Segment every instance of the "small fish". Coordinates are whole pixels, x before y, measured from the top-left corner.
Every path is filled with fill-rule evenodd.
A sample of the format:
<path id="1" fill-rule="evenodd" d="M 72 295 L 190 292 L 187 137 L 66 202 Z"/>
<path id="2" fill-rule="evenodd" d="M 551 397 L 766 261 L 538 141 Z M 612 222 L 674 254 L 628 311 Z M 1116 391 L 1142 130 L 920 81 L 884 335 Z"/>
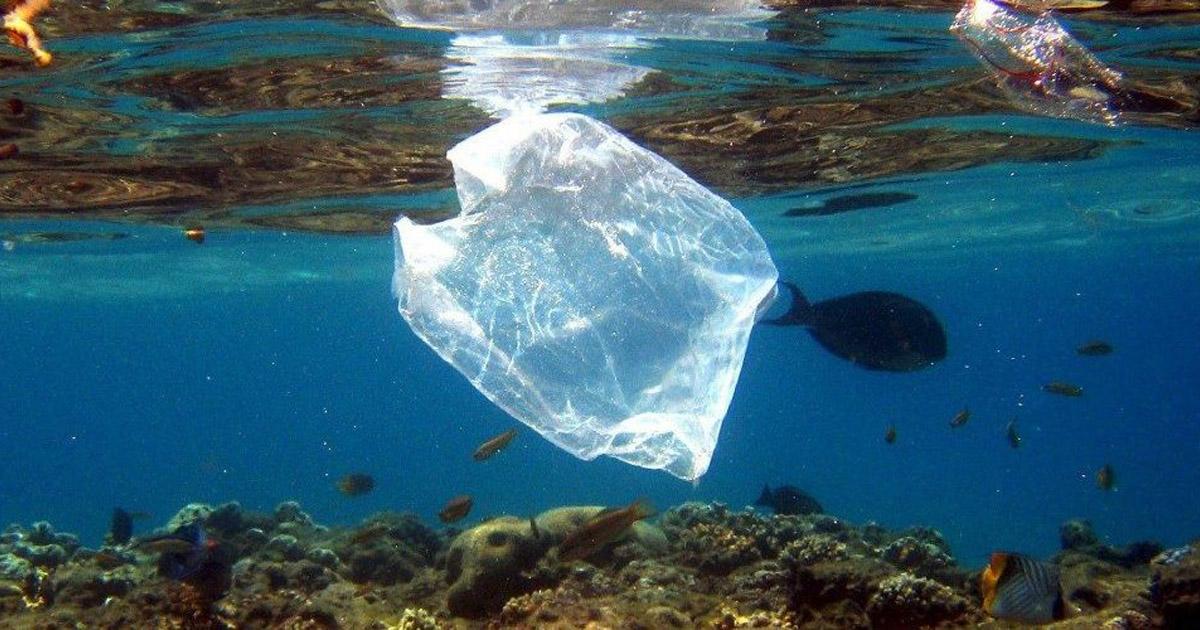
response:
<path id="1" fill-rule="evenodd" d="M 17 145 L 12 143 L 7 143 L 5 144 L 0 144 L 0 160 L 9 159 L 15 157 L 19 154 L 19 149 Z"/>
<path id="2" fill-rule="evenodd" d="M 1104 356 L 1112 353 L 1114 349 L 1112 345 L 1102 340 L 1092 340 L 1080 346 L 1076 349 L 1077 354 L 1084 356 Z"/>
<path id="3" fill-rule="evenodd" d="M 391 532 L 391 527 L 385 523 L 377 521 L 358 528 L 349 538 L 349 542 L 356 545 L 363 545 L 385 536 Z"/>
<path id="4" fill-rule="evenodd" d="M 1031 623 L 1046 623 L 1065 618 L 1065 603 L 1063 599 L 1058 566 L 1041 562 L 1020 554 L 1001 552 L 994 552 L 991 557 L 990 564 L 981 575 L 982 606 L 986 612 L 996 618 Z"/>
<path id="5" fill-rule="evenodd" d="M 569 562 L 589 557 L 611 542 L 617 539 L 638 521 L 653 515 L 654 509 L 646 500 L 640 499 L 625 507 L 603 510 L 566 536 L 557 546 L 559 562 Z"/>
<path id="6" fill-rule="evenodd" d="M 183 231 L 184 236 L 189 240 L 199 245 L 205 243 L 206 232 L 204 227 L 196 225 L 197 226 L 192 226 L 186 227 Z"/>
<path id="7" fill-rule="evenodd" d="M 967 424 L 971 416 L 970 408 L 964 407 L 953 417 L 949 424 L 950 428 L 959 428 Z"/>
<path id="8" fill-rule="evenodd" d="M 947 343 L 945 331 L 933 312 L 915 300 L 896 293 L 873 291 L 856 293 L 811 304 L 793 283 L 782 281 L 780 283 L 792 292 L 792 302 L 787 312 L 780 317 L 762 320 L 763 324 L 785 326 L 804 326 L 821 346 L 833 354 L 865 369 L 895 372 L 910 372 L 928 367 L 946 357 Z"/>
<path id="9" fill-rule="evenodd" d="M 890 425 L 885 433 L 884 439 L 885 443 L 890 445 L 894 444 L 897 438 L 897 431 L 895 425 Z"/>
<path id="10" fill-rule="evenodd" d="M 1106 463 L 1102 468 L 1098 470 L 1095 476 L 1097 487 L 1105 491 L 1112 491 L 1116 485 L 1115 472 L 1111 464 Z"/>
<path id="11" fill-rule="evenodd" d="M 453 498 L 448 501 L 438 515 L 440 521 L 447 524 L 456 522 L 466 517 L 470 511 L 473 505 L 473 499 L 468 495 L 461 495 Z"/>
<path id="12" fill-rule="evenodd" d="M 126 559 L 112 552 L 101 550 L 96 553 L 92 558 L 93 562 L 99 567 L 104 570 L 110 570 L 130 563 Z"/>
<path id="13" fill-rule="evenodd" d="M 754 505 L 771 507 L 775 514 L 798 515 L 823 513 L 824 509 L 817 500 L 795 487 L 788 485 L 778 486 L 773 490 L 765 483 L 760 496 L 756 501 Z"/>
<path id="14" fill-rule="evenodd" d="M 194 575 L 208 562 L 217 546 L 216 541 L 209 539 L 202 525 L 198 521 L 178 528 L 172 535 L 180 543 L 186 543 L 186 547 L 180 545 L 175 550 L 162 552 L 158 564 L 159 573 L 164 577 L 180 581 L 186 580 Z"/>
<path id="15" fill-rule="evenodd" d="M 540 539 L 541 533 L 537 525 L 536 519 L 532 515 L 529 520 L 531 528 L 532 535 L 535 540 Z"/>
<path id="16" fill-rule="evenodd" d="M 361 496 L 370 493 L 375 487 L 376 483 L 373 477 L 367 474 L 361 473 L 354 473 L 343 476 L 337 483 L 337 488 L 343 495 L 351 497 Z"/>
<path id="17" fill-rule="evenodd" d="M 212 553 L 218 546 L 217 542 L 208 538 L 206 531 L 199 520 L 180 527 L 170 533 L 143 538 L 133 543 L 133 548 L 144 553 L 155 553 L 160 554 L 158 566 L 160 575 L 175 580 L 184 580 L 196 573 L 210 558 Z"/>
<path id="18" fill-rule="evenodd" d="M 1081 397 L 1084 391 L 1082 387 L 1069 383 L 1058 381 L 1054 381 L 1044 385 L 1042 389 L 1046 392 L 1069 397 Z"/>
<path id="19" fill-rule="evenodd" d="M 474 461 L 482 461 L 489 458 L 507 446 L 517 434 L 517 429 L 510 429 L 486 441 L 477 448 L 473 454 Z"/>
<path id="20" fill-rule="evenodd" d="M 115 545 L 124 545 L 128 543 L 132 537 L 133 529 L 133 517 L 130 513 L 119 507 L 114 508 L 110 522 L 110 529 L 106 542 Z"/>
<path id="21" fill-rule="evenodd" d="M 1021 437 L 1018 431 L 1016 418 L 1010 420 L 1006 428 L 1006 437 L 1010 445 L 1014 449 L 1019 448 L 1021 443 Z"/>
<path id="22" fill-rule="evenodd" d="M 901 192 L 875 192 L 831 197 L 814 207 L 796 207 L 785 212 L 784 216 L 792 217 L 805 216 L 823 216 L 864 209 L 890 206 L 915 200 L 919 197 L 913 194 Z"/>

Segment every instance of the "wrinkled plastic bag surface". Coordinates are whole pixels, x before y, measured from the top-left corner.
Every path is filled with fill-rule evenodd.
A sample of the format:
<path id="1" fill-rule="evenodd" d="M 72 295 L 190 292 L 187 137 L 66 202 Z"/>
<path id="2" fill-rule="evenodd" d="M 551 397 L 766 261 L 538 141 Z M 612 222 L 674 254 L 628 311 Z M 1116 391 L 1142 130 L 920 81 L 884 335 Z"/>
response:
<path id="1" fill-rule="evenodd" d="M 1089 50 L 1076 40 L 1048 13 L 1032 17 L 1007 9 L 989 0 L 969 0 L 956 16 L 951 29 L 992 73 L 1001 89 L 1021 108 L 1037 114 L 1113 124 L 1117 123 L 1118 111 L 1114 104 L 1114 95 L 1121 87 L 1122 75 L 1099 61 Z"/>
<path id="2" fill-rule="evenodd" d="M 622 96 L 627 88 L 646 77 L 652 70 L 627 62 L 633 51 L 650 46 L 649 38 L 693 38 L 706 40 L 755 41 L 766 39 L 767 29 L 754 23 L 774 16 L 756 0 L 661 0 L 650 3 L 624 3 L 611 0 L 376 0 L 382 11 L 400 26 L 457 31 L 445 54 L 454 63 L 443 71 L 445 98 L 466 98 L 479 108 L 498 117 L 543 111 L 555 104 L 602 102 Z"/>
<path id="3" fill-rule="evenodd" d="M 557 29 L 636 32 L 640 35 L 718 40 L 763 39 L 766 30 L 747 23 L 771 18 L 776 12 L 767 9 L 757 0 L 658 0 L 654 2 L 631 3 L 614 0 L 377 0 L 382 10 L 400 26 L 466 31 L 475 30 L 534 30 Z"/>
<path id="4" fill-rule="evenodd" d="M 772 298 L 777 273 L 762 238 L 737 210 L 658 156 L 597 121 L 577 114 L 543 114 L 509 118 L 456 145 L 450 152 L 461 209 L 459 216 L 433 225 L 419 225 L 404 216 L 394 226 L 396 260 L 393 287 L 401 313 L 418 335 L 497 405 L 563 449 L 587 461 L 603 454 L 692 481 L 706 472 L 734 390 L 757 309 Z"/>
<path id="5" fill-rule="evenodd" d="M 526 37 L 516 44 L 502 34 L 468 34 L 455 37 L 445 55 L 456 64 L 443 71 L 443 97 L 468 99 L 478 107 L 497 117 L 540 112 L 553 104 L 603 102 L 623 95 L 625 89 L 650 73 L 651 69 L 620 62 L 622 56 L 645 45 L 632 35 L 622 34 L 561 33 L 546 35 L 534 41 Z"/>

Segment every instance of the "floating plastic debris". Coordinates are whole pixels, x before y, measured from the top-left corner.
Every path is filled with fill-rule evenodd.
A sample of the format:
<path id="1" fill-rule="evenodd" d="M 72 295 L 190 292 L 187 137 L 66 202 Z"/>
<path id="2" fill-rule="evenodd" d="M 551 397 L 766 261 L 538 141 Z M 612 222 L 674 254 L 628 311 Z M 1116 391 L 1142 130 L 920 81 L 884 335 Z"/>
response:
<path id="1" fill-rule="evenodd" d="M 632 7 L 631 3 L 612 0 L 577 0 L 566 2 L 557 0 L 377 0 L 382 10 L 400 26 L 460 31 L 483 30 L 578 30 L 631 32 L 646 36 L 678 37 L 712 40 L 759 40 L 765 37 L 766 30 L 750 23 L 771 18 L 776 12 L 767 9 L 757 0 L 663 0 L 650 6 Z"/>
<path id="2" fill-rule="evenodd" d="M 621 96 L 626 88 L 652 72 L 648 68 L 622 63 L 617 58 L 632 50 L 645 47 L 636 37 L 626 34 L 563 33 L 546 37 L 539 41 L 512 42 L 510 37 L 500 34 L 465 34 L 456 36 L 446 52 L 447 58 L 456 64 L 444 71 L 443 97 L 467 99 L 490 114 L 503 117 L 521 113 L 539 113 L 554 104 L 603 102 Z"/>
<path id="3" fill-rule="evenodd" d="M 1073 37 L 1047 12 L 1033 18 L 1007 9 L 989 0 L 969 0 L 958 13 L 950 29 L 993 74 L 1002 90 L 1020 107 L 1036 114 L 1092 121 L 1113 125 L 1118 122 L 1118 110 L 1114 103 L 1114 95 L 1121 90 L 1122 74 L 1107 67 Z"/>
<path id="4" fill-rule="evenodd" d="M 602 454 L 694 481 L 708 468 L 740 371 L 749 335 L 760 308 L 773 297 L 777 272 L 761 237 L 733 206 L 698 184 L 668 162 L 593 119 L 578 114 L 543 114 L 509 118 L 458 144 L 449 152 L 462 211 L 457 217 L 432 225 L 419 225 L 404 216 L 395 225 L 395 272 L 392 284 L 401 312 L 416 334 L 469 379 L 490 400 L 564 450 L 588 461 Z"/>
<path id="5" fill-rule="evenodd" d="M 478 107 L 498 117 L 545 111 L 550 105 L 604 102 L 621 96 L 627 87 L 645 77 L 652 70 L 623 61 L 631 50 L 648 46 L 644 38 L 691 38 L 709 40 L 765 40 L 767 30 L 753 23 L 774 16 L 756 0 L 666 0 L 651 7 L 631 8 L 628 3 L 599 0 L 563 2 L 555 0 L 475 0 L 471 1 L 377 0 L 380 8 L 400 26 L 458 31 L 445 56 L 457 63 L 443 72 L 445 79 L 444 98 L 466 98 Z"/>
<path id="6" fill-rule="evenodd" d="M 3 16 L 3 26 L 8 38 L 13 45 L 27 50 L 32 54 L 37 65 L 42 66 L 49 65 L 52 61 L 52 55 L 42 45 L 40 38 L 32 25 L 33 20 L 42 12 L 49 8 L 50 0 L 24 0 L 19 2 L 8 3 L 11 10 Z"/>

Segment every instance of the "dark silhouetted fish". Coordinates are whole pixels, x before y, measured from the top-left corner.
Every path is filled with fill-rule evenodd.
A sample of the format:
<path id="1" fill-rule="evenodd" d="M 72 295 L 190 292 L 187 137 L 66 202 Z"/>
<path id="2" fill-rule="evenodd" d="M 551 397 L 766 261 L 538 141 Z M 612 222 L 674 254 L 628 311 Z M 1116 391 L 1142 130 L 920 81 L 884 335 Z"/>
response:
<path id="1" fill-rule="evenodd" d="M 1011 447 L 1015 449 L 1019 447 L 1022 439 L 1018 432 L 1016 419 L 1014 418 L 1006 425 L 1006 437 Z"/>
<path id="2" fill-rule="evenodd" d="M 460 520 L 466 517 L 472 508 L 473 502 L 472 498 L 468 495 L 462 495 L 453 498 L 447 502 L 438 515 L 441 522 L 449 524 Z"/>
<path id="3" fill-rule="evenodd" d="M 160 554 L 158 566 L 160 575 L 175 580 L 184 580 L 196 573 L 209 559 L 211 551 L 217 547 L 216 542 L 209 539 L 201 523 L 197 521 L 178 528 L 169 534 L 159 535 L 141 539 L 134 544 L 134 548 L 140 551 Z"/>
<path id="4" fill-rule="evenodd" d="M 372 476 L 364 473 L 353 473 L 343 476 L 337 483 L 337 489 L 344 495 L 352 497 L 361 496 L 371 492 L 375 487 L 376 483 Z"/>
<path id="5" fill-rule="evenodd" d="M 885 433 L 884 439 L 885 443 L 890 445 L 895 443 L 897 436 L 897 431 L 896 426 L 892 425 L 888 427 Z"/>
<path id="6" fill-rule="evenodd" d="M 764 324 L 804 326 L 817 341 L 831 353 L 867 369 L 897 372 L 915 371 L 929 366 L 947 356 L 947 342 L 944 329 L 934 314 L 925 306 L 900 294 L 874 291 L 858 293 L 810 304 L 794 283 L 780 282 L 792 292 L 792 303 L 788 311 L 778 318 L 761 320 Z"/>
<path id="7" fill-rule="evenodd" d="M 107 539 L 107 543 L 115 545 L 123 545 L 129 542 L 132 536 L 133 530 L 133 516 L 122 508 L 118 507 L 113 509 L 110 525 L 110 529 Z"/>
<path id="8" fill-rule="evenodd" d="M 1096 474 L 1096 479 L 1097 487 L 1105 491 L 1110 491 L 1114 489 L 1116 484 L 1115 476 L 1115 472 L 1111 464 L 1105 464 Z"/>
<path id="9" fill-rule="evenodd" d="M 917 196 L 909 193 L 897 192 L 876 192 L 838 196 L 827 199 L 821 205 L 813 207 L 796 207 L 785 212 L 784 216 L 792 217 L 807 216 L 823 216 L 870 208 L 885 207 L 915 200 Z"/>
<path id="10" fill-rule="evenodd" d="M 972 415 L 968 407 L 964 407 L 953 417 L 949 423 L 950 428 L 959 428 L 966 425 Z"/>
<path id="11" fill-rule="evenodd" d="M 1081 397 L 1084 391 L 1082 387 L 1069 383 L 1058 381 L 1054 381 L 1044 385 L 1042 389 L 1049 393 L 1070 397 Z"/>
<path id="12" fill-rule="evenodd" d="M 558 557 L 560 561 L 567 562 L 587 558 L 609 543 L 617 539 L 636 522 L 654 514 L 654 509 L 645 499 L 640 499 L 623 508 L 602 510 L 582 525 L 566 536 L 558 546 Z"/>
<path id="13" fill-rule="evenodd" d="M 1065 618 L 1065 605 L 1062 595 L 1058 567 L 1016 553 L 994 552 L 991 557 L 990 563 L 981 576 L 981 587 L 984 610 L 995 618 L 1030 623 L 1046 623 Z"/>
<path id="14" fill-rule="evenodd" d="M 507 446 L 517 434 L 517 429 L 511 429 L 488 440 L 479 446 L 473 454 L 474 461 L 482 461 L 489 458 Z"/>
<path id="15" fill-rule="evenodd" d="M 1113 346 L 1106 342 L 1101 340 L 1092 340 L 1080 346 L 1076 349 L 1077 354 L 1084 356 L 1103 356 L 1113 353 Z"/>
<path id="16" fill-rule="evenodd" d="M 824 509 L 817 500 L 797 488 L 787 485 L 779 486 L 772 490 L 768 485 L 764 484 L 763 490 L 754 505 L 770 507 L 776 514 L 797 515 L 823 513 Z"/>

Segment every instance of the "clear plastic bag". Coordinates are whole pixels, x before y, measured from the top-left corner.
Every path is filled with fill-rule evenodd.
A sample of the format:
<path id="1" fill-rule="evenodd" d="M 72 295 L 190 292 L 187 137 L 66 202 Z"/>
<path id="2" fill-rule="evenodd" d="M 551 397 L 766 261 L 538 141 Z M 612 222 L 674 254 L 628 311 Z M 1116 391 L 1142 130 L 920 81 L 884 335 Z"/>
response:
<path id="1" fill-rule="evenodd" d="M 763 39 L 766 30 L 747 23 L 767 19 L 775 14 L 756 0 L 662 0 L 634 3 L 611 0 L 376 0 L 382 10 L 401 26 L 455 30 L 535 30 L 554 29 L 617 30 L 649 36 L 686 37 L 701 39 Z"/>
<path id="2" fill-rule="evenodd" d="M 1114 104 L 1114 96 L 1121 88 L 1122 74 L 1107 67 L 1063 28 L 1048 12 L 1033 18 L 1005 8 L 989 0 L 969 0 L 956 16 L 951 29 L 992 73 L 1001 89 L 1020 107 L 1036 114 L 1114 124 L 1118 122 L 1118 111 Z"/>
<path id="3" fill-rule="evenodd" d="M 777 272 L 761 237 L 737 210 L 667 162 L 595 120 L 574 113 L 511 117 L 462 142 L 450 151 L 462 211 L 457 217 L 432 225 L 419 225 L 404 217 L 395 224 L 396 262 L 393 287 L 402 314 L 416 333 L 492 401 L 560 447 L 585 460 L 606 455 L 693 481 L 706 472 L 741 368 L 747 341 L 759 308 L 773 296 Z"/>

